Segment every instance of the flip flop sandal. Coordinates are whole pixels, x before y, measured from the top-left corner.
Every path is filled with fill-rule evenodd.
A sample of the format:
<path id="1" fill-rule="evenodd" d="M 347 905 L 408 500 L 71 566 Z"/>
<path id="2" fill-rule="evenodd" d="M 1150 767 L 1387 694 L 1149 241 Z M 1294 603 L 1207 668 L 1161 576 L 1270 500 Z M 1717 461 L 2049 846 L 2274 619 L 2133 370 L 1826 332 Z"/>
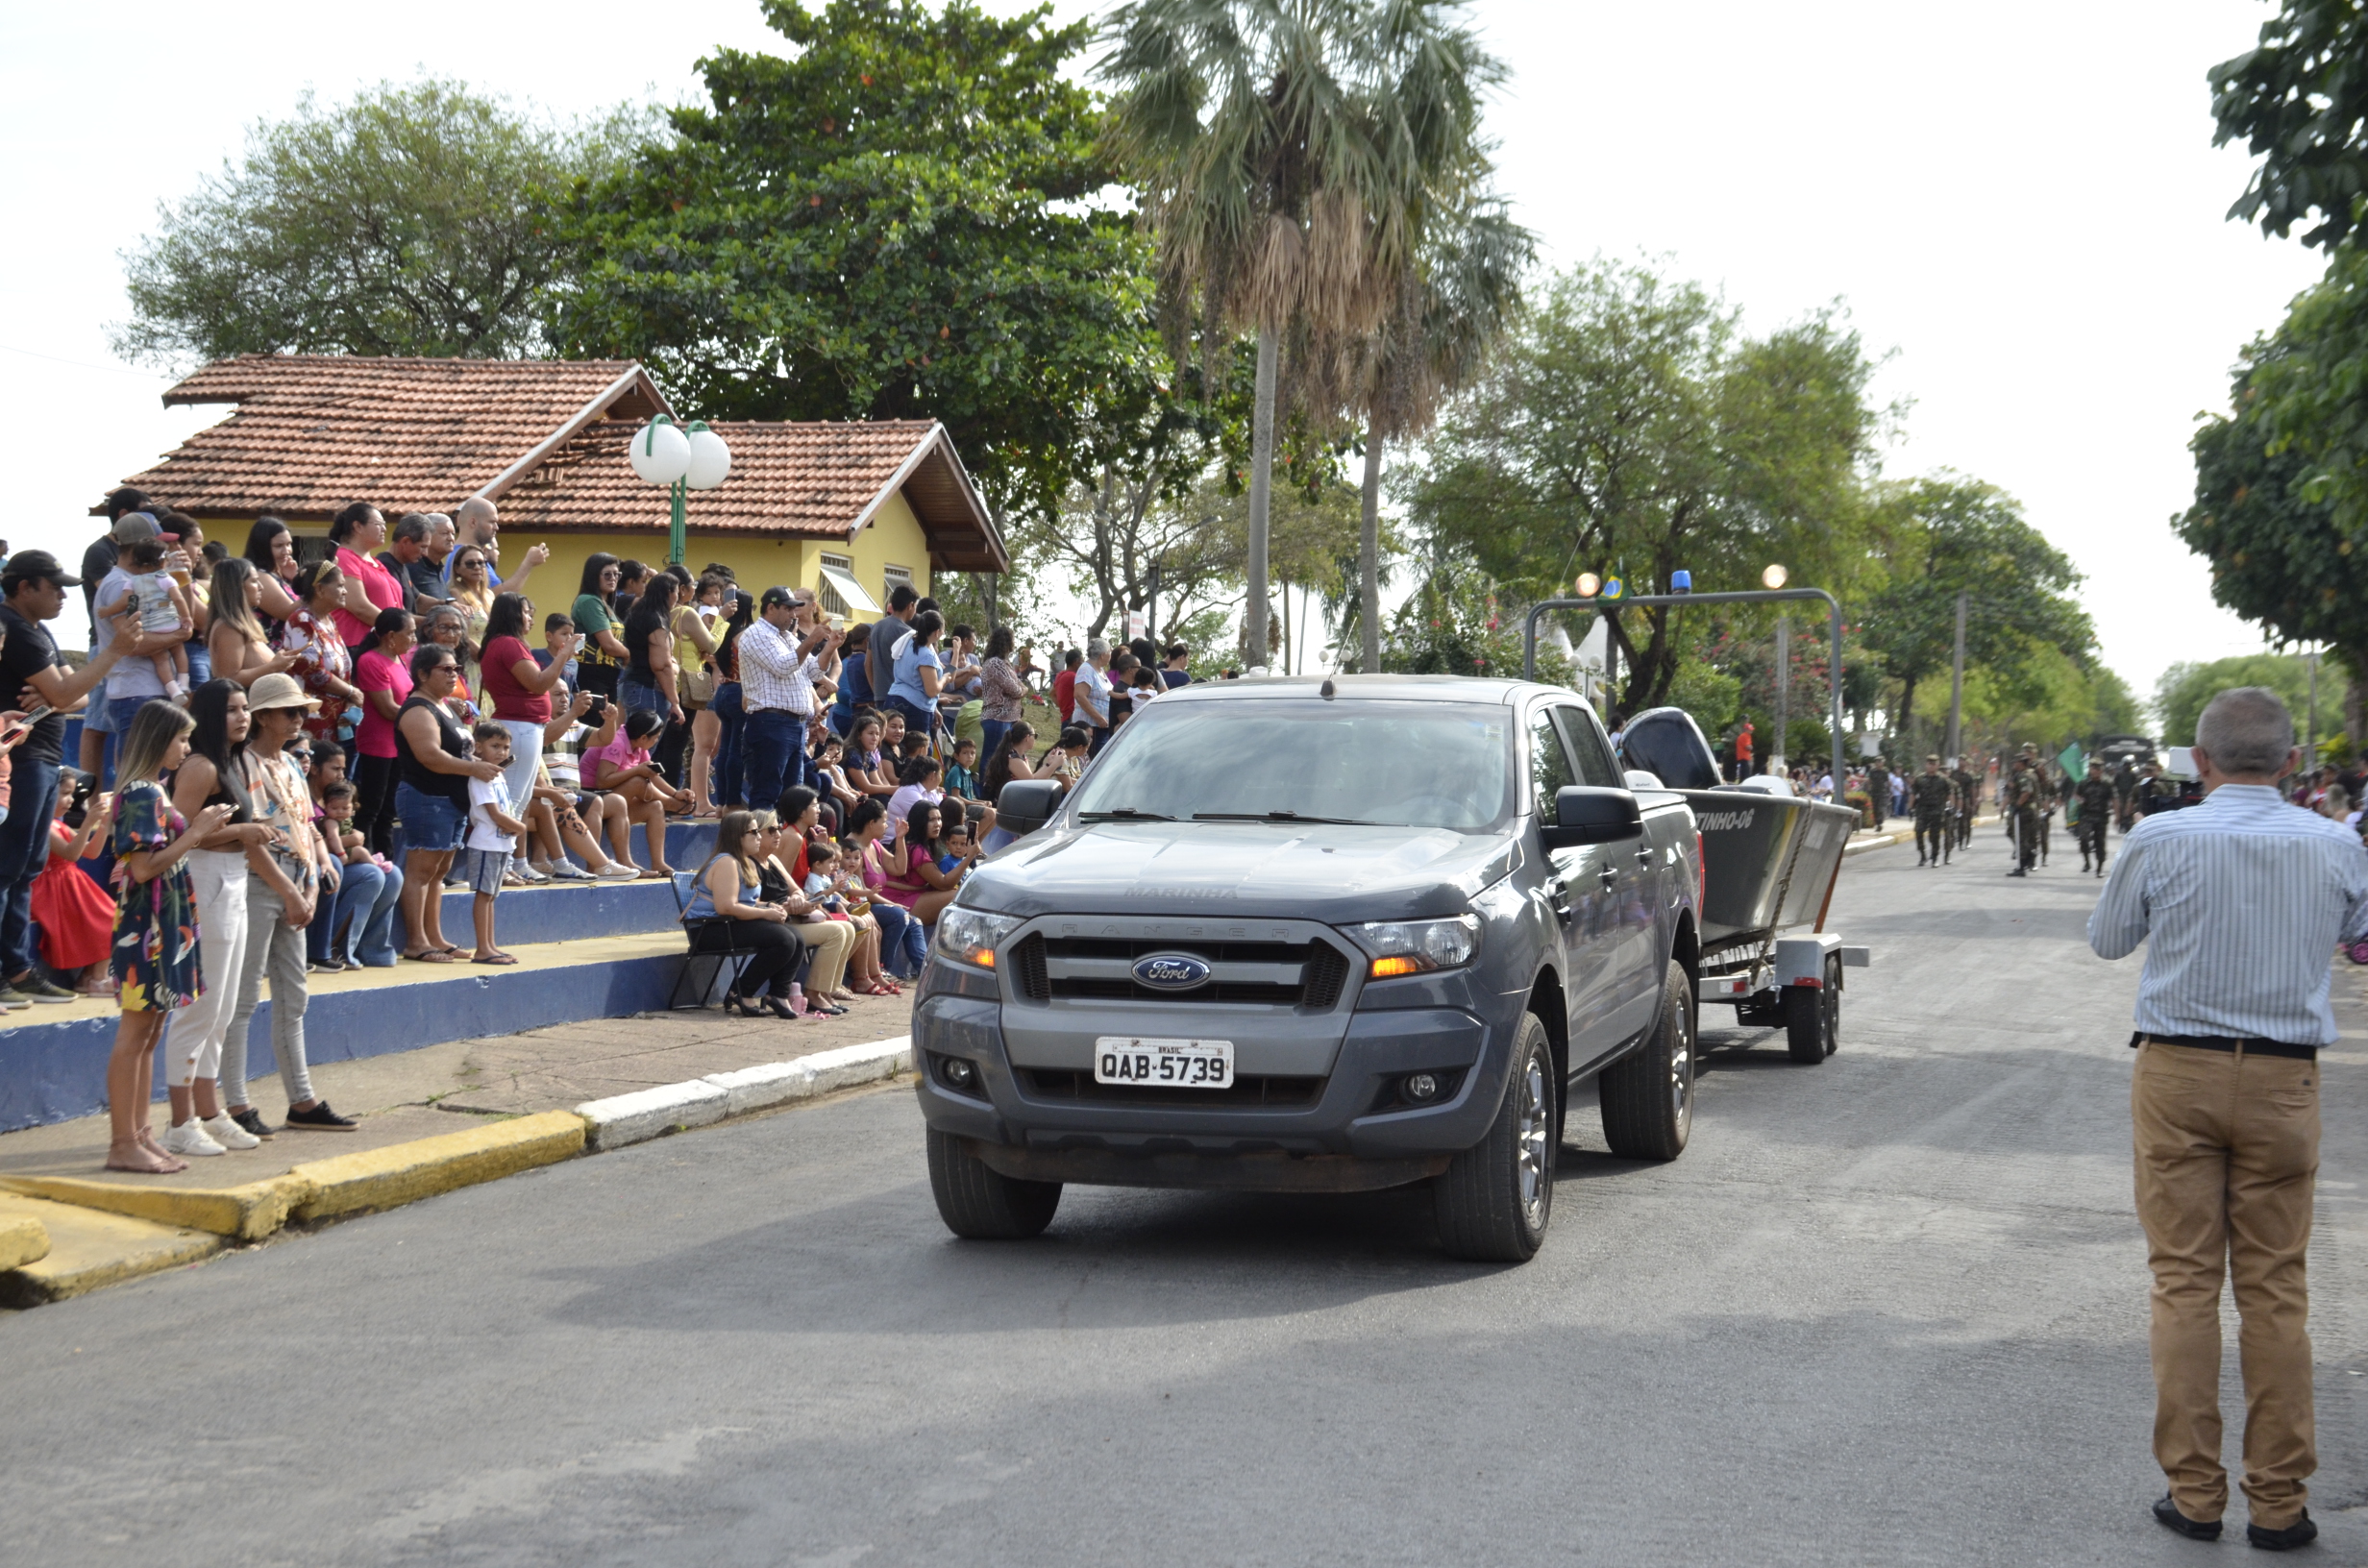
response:
<path id="1" fill-rule="evenodd" d="M 518 961 L 514 955 L 502 954 L 490 957 L 471 957 L 470 962 L 478 965 L 498 966 L 515 966 Z"/>
<path id="2" fill-rule="evenodd" d="M 436 964 L 448 964 L 453 962 L 448 949 L 431 949 L 418 953 L 406 953 L 401 956 L 407 961 Z"/>

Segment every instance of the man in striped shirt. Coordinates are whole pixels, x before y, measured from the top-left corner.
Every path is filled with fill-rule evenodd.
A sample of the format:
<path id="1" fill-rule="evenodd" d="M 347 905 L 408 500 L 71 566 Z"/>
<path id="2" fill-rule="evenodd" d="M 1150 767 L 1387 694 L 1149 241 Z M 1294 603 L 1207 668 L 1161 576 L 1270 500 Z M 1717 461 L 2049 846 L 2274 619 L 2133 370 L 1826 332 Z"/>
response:
<path id="1" fill-rule="evenodd" d="M 2158 1399 L 2153 1444 L 2170 1489 L 2153 1509 L 2164 1526 L 2194 1539 L 2217 1539 L 2228 1494 L 2221 1455 L 2219 1304 L 2225 1261 L 2238 1310 L 2247 1412 L 2243 1453 L 2251 1545 L 2283 1551 L 2315 1538 L 2304 1482 L 2316 1467 L 2306 1267 L 2320 1132 L 2317 1051 L 2337 1038 L 2329 998 L 2332 951 L 2368 929 L 2368 850 L 2342 824 L 2286 804 L 2276 782 L 2301 765 L 2290 716 L 2276 694 L 2257 686 L 2221 692 L 2199 718 L 2192 755 L 2207 796 L 2190 810 L 2150 816 L 2133 827 L 2087 928 L 2093 951 L 2113 960 L 2148 943 L 2137 997 L 2133 1108 L 2136 1204 L 2154 1274 L 2150 1341 Z"/>

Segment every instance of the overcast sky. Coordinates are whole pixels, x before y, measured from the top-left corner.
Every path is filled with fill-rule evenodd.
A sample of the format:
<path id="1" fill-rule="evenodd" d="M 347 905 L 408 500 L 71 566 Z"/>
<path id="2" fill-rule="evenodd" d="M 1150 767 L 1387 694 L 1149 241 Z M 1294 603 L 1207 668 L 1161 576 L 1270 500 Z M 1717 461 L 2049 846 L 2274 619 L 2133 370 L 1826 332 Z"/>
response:
<path id="1" fill-rule="evenodd" d="M 1877 390 L 1914 404 L 1886 470 L 1899 477 L 1949 467 L 2001 484 L 2081 567 L 2107 659 L 2145 696 L 2165 664 L 2257 649 L 2258 632 L 2211 604 L 2206 572 L 2167 528 L 2192 488 L 2185 442 L 2199 410 L 2220 406 L 2235 351 L 2319 273 L 2310 253 L 2222 220 L 2246 177 L 2240 150 L 2212 150 L 2204 70 L 2248 46 L 2271 8 L 2260 0 L 1995 0 L 1986 8 L 1731 0 L 1485 0 L 1473 12 L 1516 75 L 1492 113 L 1506 188 L 1554 261 L 1641 256 L 1718 287 L 1763 330 L 1839 297 L 1873 352 L 1889 355 Z M 105 13 L 26 5 L 0 10 L 0 110 L 14 242 L 0 258 L 0 359 L 20 495 L 0 527 L 10 543 L 80 553 L 91 502 L 221 410 L 162 411 L 166 375 L 115 362 L 105 331 L 125 313 L 118 254 L 153 226 L 156 208 L 239 149 L 251 121 L 286 112 L 307 86 L 328 99 L 423 68 L 571 113 L 635 97 L 672 102 L 697 91 L 694 61 L 711 46 L 776 47 L 753 0 L 679 0 L 668 5 L 420 0 L 378 11 L 253 0 L 231 11 L 122 0 Z"/>

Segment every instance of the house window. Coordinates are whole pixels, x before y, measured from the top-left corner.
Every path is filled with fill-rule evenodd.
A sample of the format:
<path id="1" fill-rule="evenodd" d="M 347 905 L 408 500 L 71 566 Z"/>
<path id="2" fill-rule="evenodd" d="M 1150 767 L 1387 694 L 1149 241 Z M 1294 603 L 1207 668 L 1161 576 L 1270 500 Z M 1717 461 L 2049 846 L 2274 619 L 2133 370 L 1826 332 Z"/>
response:
<path id="1" fill-rule="evenodd" d="M 831 615 L 844 619 L 851 615 L 850 606 L 826 574 L 822 576 L 819 587 L 819 595 L 822 607 Z M 819 556 L 820 566 L 852 576 L 851 556 L 840 553 L 823 552 Z"/>
<path id="2" fill-rule="evenodd" d="M 890 602 L 895 592 L 900 586 L 910 587 L 914 581 L 910 569 L 898 565 L 890 564 L 883 567 L 883 603 Z"/>

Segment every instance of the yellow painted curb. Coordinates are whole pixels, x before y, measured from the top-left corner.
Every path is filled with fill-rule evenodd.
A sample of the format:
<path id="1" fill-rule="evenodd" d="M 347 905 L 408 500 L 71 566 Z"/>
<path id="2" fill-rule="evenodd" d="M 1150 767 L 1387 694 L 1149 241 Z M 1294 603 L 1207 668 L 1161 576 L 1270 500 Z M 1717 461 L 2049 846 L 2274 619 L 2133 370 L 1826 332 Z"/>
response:
<path id="1" fill-rule="evenodd" d="M 10 1269 L 39 1261 L 51 1251 L 51 1242 L 46 1228 L 38 1218 L 0 1215 L 0 1270 Z"/>
<path id="2" fill-rule="evenodd" d="M 65 1177 L 24 1177 L 0 1179 L 0 1188 L 87 1209 L 99 1210 L 247 1241 L 260 1239 L 282 1227 L 292 1211 L 313 1194 L 310 1182 L 293 1173 L 227 1188 L 192 1188 L 136 1186 Z"/>
<path id="3" fill-rule="evenodd" d="M 295 1166 L 290 1175 L 304 1179 L 312 1190 L 292 1211 L 293 1218 L 311 1220 L 397 1206 L 573 1157 L 583 1149 L 586 1128 L 583 1119 L 571 1112 L 550 1112 Z"/>
<path id="4" fill-rule="evenodd" d="M 37 1218 L 48 1234 L 52 1246 L 44 1258 L 0 1273 L 0 1306 L 24 1308 L 67 1299 L 111 1285 L 206 1259 L 227 1245 L 219 1236 L 111 1213 L 20 1197 L 0 1197 L 0 1222 L 26 1217 Z"/>

